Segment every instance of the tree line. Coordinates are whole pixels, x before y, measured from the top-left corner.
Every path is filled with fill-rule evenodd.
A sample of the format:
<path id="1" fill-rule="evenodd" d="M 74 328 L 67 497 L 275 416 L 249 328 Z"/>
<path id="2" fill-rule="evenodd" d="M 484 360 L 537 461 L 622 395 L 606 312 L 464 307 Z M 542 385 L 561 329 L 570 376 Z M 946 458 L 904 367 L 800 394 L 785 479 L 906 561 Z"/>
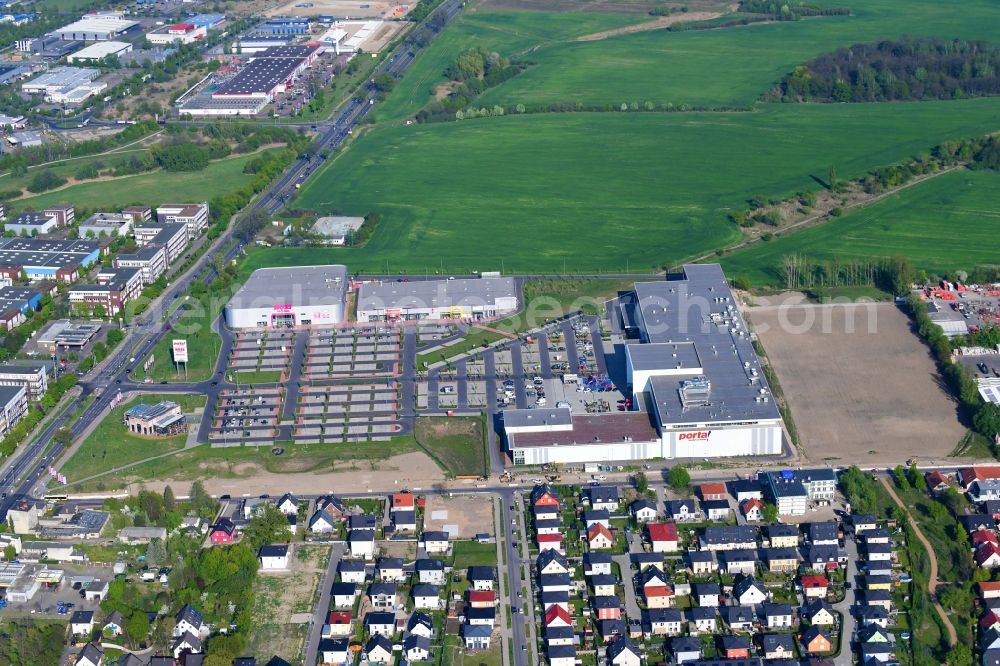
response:
<path id="1" fill-rule="evenodd" d="M 458 55 L 455 60 L 446 67 L 443 74 L 451 83 L 451 90 L 444 99 L 432 102 L 415 115 L 418 122 L 454 120 L 459 112 L 464 115 L 476 99 L 488 90 L 500 85 L 525 70 L 531 64 L 527 62 L 513 62 L 497 53 L 480 47 L 475 47 Z M 503 115 L 506 110 L 502 112 L 481 115 Z M 521 113 L 525 109 L 521 106 Z"/>
<path id="2" fill-rule="evenodd" d="M 782 21 L 799 20 L 804 17 L 821 16 L 837 16 L 850 15 L 850 9 L 845 7 L 821 7 L 807 4 L 803 2 L 792 3 L 775 0 L 744 0 L 739 4 L 738 12 L 766 15 L 769 19 Z"/>
<path id="3" fill-rule="evenodd" d="M 973 98 L 1000 94 L 1000 47 L 984 41 L 954 39 L 949 40 L 927 37 L 904 37 L 899 39 L 852 45 L 821 56 L 796 68 L 782 79 L 778 87 L 764 98 L 786 101 L 839 102 L 865 102 Z"/>

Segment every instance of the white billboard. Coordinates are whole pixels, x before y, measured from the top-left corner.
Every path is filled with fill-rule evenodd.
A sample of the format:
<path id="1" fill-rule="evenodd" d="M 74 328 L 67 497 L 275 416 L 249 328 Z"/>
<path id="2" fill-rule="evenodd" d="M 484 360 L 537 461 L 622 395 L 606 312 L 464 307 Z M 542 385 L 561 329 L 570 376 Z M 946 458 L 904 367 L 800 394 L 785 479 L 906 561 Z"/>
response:
<path id="1" fill-rule="evenodd" d="M 172 339 L 172 350 L 175 363 L 188 363 L 188 352 L 187 341 L 184 339 Z"/>

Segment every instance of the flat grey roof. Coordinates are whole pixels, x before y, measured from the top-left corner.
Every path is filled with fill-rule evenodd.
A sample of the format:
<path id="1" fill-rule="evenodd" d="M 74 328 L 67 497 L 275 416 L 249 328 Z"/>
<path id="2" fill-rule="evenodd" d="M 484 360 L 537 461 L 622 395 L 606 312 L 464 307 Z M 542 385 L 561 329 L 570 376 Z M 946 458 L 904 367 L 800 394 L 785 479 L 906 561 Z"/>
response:
<path id="1" fill-rule="evenodd" d="M 480 305 L 495 304 L 498 299 L 518 297 L 514 278 L 492 277 L 490 278 L 466 278 L 450 280 L 428 280 L 405 282 L 371 282 L 361 284 L 358 295 L 358 311 L 376 311 L 386 309 L 426 308 L 436 308 L 463 305 Z"/>
<path id="2" fill-rule="evenodd" d="M 230 301 L 229 306 L 234 309 L 271 307 L 275 305 L 310 306 L 327 305 L 338 303 L 344 303 L 347 289 L 347 270 L 345 265 L 331 265 L 265 268 L 255 270 Z"/>
<path id="3" fill-rule="evenodd" d="M 648 344 L 691 343 L 703 369 L 701 374 L 661 376 L 650 379 L 651 392 L 661 424 L 665 426 L 780 419 L 780 414 L 764 377 L 759 359 L 753 348 L 750 335 L 720 266 L 716 264 L 689 264 L 684 266 L 684 279 L 635 283 L 637 310 L 643 341 Z M 681 383 L 699 376 L 707 378 L 710 384 L 709 395 L 703 400 L 682 402 L 680 392 Z"/>
<path id="4" fill-rule="evenodd" d="M 508 409 L 503 411 L 503 419 L 505 428 L 520 427 L 567 426 L 572 426 L 572 414 L 570 408 L 553 408 L 549 409 Z"/>
<path id="5" fill-rule="evenodd" d="M 633 368 L 640 370 L 646 370 L 669 369 L 673 370 L 688 369 L 700 372 L 701 364 L 694 342 L 670 342 L 669 343 L 631 344 L 627 345 L 628 354 L 631 359 Z"/>
<path id="6" fill-rule="evenodd" d="M 239 96 L 258 95 L 270 93 L 275 87 L 289 79 L 295 70 L 303 64 L 304 57 L 266 57 L 262 54 L 251 61 L 231 79 L 214 91 L 213 96 Z"/>

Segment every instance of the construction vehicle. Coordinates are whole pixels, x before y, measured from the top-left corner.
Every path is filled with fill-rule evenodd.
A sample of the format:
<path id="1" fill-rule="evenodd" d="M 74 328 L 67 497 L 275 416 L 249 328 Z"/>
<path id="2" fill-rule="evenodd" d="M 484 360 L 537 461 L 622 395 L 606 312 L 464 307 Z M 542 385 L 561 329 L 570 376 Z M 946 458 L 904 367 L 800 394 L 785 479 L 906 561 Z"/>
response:
<path id="1" fill-rule="evenodd" d="M 910 457 L 906 462 L 907 467 L 913 466 L 917 464 L 917 458 L 915 457 Z"/>
<path id="2" fill-rule="evenodd" d="M 502 483 L 510 483 L 513 479 L 512 474 L 508 471 L 504 471 L 499 477 L 499 481 Z"/>

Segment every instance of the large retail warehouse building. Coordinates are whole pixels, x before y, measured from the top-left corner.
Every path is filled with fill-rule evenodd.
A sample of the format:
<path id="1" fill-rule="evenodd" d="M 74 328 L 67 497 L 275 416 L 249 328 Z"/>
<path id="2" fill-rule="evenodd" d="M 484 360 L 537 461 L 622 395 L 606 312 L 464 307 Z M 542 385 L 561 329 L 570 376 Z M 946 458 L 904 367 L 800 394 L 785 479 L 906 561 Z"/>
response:
<path id="1" fill-rule="evenodd" d="M 225 307 L 225 324 L 234 329 L 280 327 L 333 324 L 345 321 L 345 305 L 347 289 L 347 271 L 344 265 L 324 265 L 320 266 L 302 266 L 283 268 L 265 268 L 254 271 Z"/>
<path id="2" fill-rule="evenodd" d="M 719 265 L 685 265 L 683 279 L 636 283 L 633 294 L 623 299 L 619 309 L 625 329 L 632 341 L 625 342 L 628 388 L 639 411 L 622 414 L 570 414 L 568 410 L 507 410 L 504 414 L 506 443 L 514 464 L 571 463 L 663 458 L 699 458 L 781 454 L 782 422 L 751 341 L 749 332 Z"/>

